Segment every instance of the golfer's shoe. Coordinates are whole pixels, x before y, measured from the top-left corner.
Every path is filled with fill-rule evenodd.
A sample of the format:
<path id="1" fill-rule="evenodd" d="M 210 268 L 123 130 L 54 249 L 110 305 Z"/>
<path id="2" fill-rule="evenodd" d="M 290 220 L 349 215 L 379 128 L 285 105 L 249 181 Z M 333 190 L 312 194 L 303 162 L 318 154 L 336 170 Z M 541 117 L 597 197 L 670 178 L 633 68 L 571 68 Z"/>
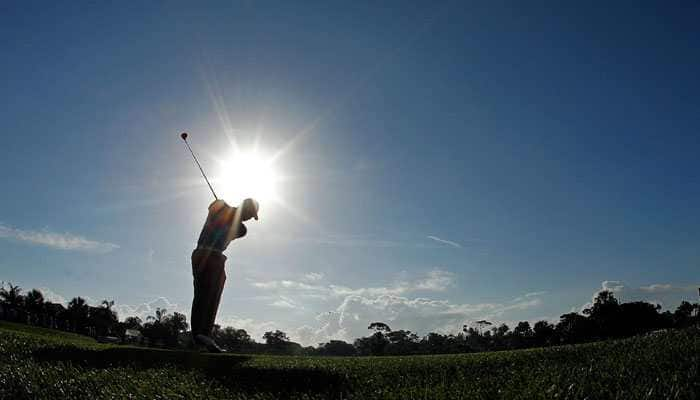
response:
<path id="1" fill-rule="evenodd" d="M 207 351 L 214 353 L 221 353 L 226 351 L 217 345 L 213 339 L 207 336 L 199 334 L 194 337 L 194 341 L 196 344 L 200 344 L 206 347 Z"/>

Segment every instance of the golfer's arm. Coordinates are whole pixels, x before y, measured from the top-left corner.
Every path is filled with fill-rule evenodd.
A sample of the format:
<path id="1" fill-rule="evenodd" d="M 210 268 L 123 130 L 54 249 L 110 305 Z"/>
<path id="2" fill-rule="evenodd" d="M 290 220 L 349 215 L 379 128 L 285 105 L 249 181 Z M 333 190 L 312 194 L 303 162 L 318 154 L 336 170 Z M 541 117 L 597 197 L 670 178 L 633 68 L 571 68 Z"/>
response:
<path id="1" fill-rule="evenodd" d="M 229 242 L 235 239 L 244 237 L 246 235 L 247 231 L 247 230 L 246 226 L 242 223 L 240 223 L 238 229 L 236 229 L 233 225 L 229 230 L 227 236 L 227 241 Z"/>

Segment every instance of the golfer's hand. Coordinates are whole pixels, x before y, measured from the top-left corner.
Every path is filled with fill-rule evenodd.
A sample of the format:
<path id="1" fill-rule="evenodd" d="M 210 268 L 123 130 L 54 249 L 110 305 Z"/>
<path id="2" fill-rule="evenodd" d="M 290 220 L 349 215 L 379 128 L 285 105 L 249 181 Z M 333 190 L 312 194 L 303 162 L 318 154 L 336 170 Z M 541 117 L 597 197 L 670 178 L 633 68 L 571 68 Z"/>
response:
<path id="1" fill-rule="evenodd" d="M 228 206 L 225 202 L 224 200 L 219 199 L 214 201 L 209 205 L 208 209 L 209 207 L 210 212 L 218 210 L 222 207 L 227 206 Z"/>

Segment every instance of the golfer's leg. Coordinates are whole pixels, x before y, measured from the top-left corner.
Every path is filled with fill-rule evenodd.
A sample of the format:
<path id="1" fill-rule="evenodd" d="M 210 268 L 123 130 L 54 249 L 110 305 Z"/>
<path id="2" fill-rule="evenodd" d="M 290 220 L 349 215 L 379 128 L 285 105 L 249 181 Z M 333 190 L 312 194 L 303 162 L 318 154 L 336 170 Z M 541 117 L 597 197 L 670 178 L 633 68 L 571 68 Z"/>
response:
<path id="1" fill-rule="evenodd" d="M 203 328 L 206 332 L 205 334 L 209 336 L 212 332 L 224 286 L 226 278 L 223 261 L 217 271 L 211 271 L 211 277 L 210 296 L 208 299 L 208 305 L 206 319 Z"/>
<path id="2" fill-rule="evenodd" d="M 207 272 L 207 301 L 206 312 L 202 322 L 202 328 L 207 336 L 211 335 L 211 332 L 214 327 L 214 323 L 216 320 L 216 313 L 219 308 L 219 303 L 226 279 L 226 274 L 224 271 L 224 265 L 225 259 L 217 259 L 212 261 Z"/>
<path id="3" fill-rule="evenodd" d="M 201 332 L 201 292 L 198 288 L 198 280 L 195 274 L 194 279 L 194 295 L 192 303 L 190 318 L 191 330 L 193 337 Z"/>
<path id="4" fill-rule="evenodd" d="M 193 279 L 194 294 L 192 304 L 190 319 L 192 336 L 203 333 L 203 318 L 206 314 L 206 299 L 205 297 L 207 290 L 205 283 L 206 258 L 193 253 L 192 259 Z"/>

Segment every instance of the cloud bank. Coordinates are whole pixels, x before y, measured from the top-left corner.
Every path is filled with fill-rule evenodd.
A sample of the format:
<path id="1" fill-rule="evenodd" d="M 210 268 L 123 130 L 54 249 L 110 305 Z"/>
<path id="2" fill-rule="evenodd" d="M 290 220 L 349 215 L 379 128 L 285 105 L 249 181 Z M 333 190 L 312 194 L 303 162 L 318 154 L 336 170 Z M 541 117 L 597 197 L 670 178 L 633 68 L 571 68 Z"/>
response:
<path id="1" fill-rule="evenodd" d="M 70 251 L 74 251 L 91 252 L 104 254 L 119 248 L 117 244 L 106 242 L 102 242 L 88 239 L 82 236 L 69 233 L 59 233 L 46 230 L 36 231 L 19 229 L 0 223 L 0 238 L 15 240 L 59 250 Z"/>
<path id="2" fill-rule="evenodd" d="M 395 329 L 407 329 L 422 335 L 430 332 L 457 333 L 464 325 L 482 318 L 501 323 L 509 321 L 508 316 L 514 312 L 536 308 L 542 304 L 540 296 L 547 292 L 535 292 L 527 293 L 513 300 L 496 303 L 454 303 L 444 299 L 435 299 L 428 296 L 442 293 L 455 286 L 456 278 L 452 272 L 439 269 L 434 269 L 412 279 L 404 279 L 382 286 L 353 288 L 332 284 L 321 284 L 305 276 L 298 280 L 278 280 L 249 283 L 255 288 L 275 295 L 275 301 L 269 306 L 300 310 L 299 305 L 310 299 L 319 300 L 330 306 L 331 311 L 318 314 L 313 327 L 307 324 L 297 327 L 276 327 L 287 331 L 291 339 L 305 345 L 314 345 L 334 339 L 350 341 L 368 334 L 367 327 L 371 321 L 383 321 Z M 246 325 L 257 331 L 263 330 L 253 321 L 246 321 Z"/>
<path id="3" fill-rule="evenodd" d="M 433 269 L 419 279 L 408 281 L 399 281 L 387 286 L 359 288 L 352 288 L 340 285 L 330 284 L 325 285 L 312 283 L 321 279 L 309 279 L 309 273 L 301 280 L 278 280 L 255 282 L 251 282 L 252 286 L 262 290 L 272 291 L 305 297 L 312 297 L 326 300 L 353 295 L 375 296 L 384 295 L 399 295 L 411 292 L 422 291 L 441 292 L 454 285 L 455 278 L 453 273 L 439 269 Z"/>
<path id="4" fill-rule="evenodd" d="M 367 325 L 373 321 L 383 321 L 394 329 L 407 329 L 422 335 L 429 332 L 458 333 L 463 325 L 481 319 L 501 322 L 508 311 L 531 309 L 541 305 L 541 299 L 534 297 L 515 303 L 493 303 L 459 304 L 452 303 L 447 300 L 439 300 L 419 297 L 415 298 L 387 294 L 375 296 L 348 295 L 334 311 L 319 314 L 316 318 L 320 326 L 316 328 L 305 325 L 291 331 L 290 337 L 304 345 L 314 345 L 334 339 L 349 341 L 368 335 Z"/>

